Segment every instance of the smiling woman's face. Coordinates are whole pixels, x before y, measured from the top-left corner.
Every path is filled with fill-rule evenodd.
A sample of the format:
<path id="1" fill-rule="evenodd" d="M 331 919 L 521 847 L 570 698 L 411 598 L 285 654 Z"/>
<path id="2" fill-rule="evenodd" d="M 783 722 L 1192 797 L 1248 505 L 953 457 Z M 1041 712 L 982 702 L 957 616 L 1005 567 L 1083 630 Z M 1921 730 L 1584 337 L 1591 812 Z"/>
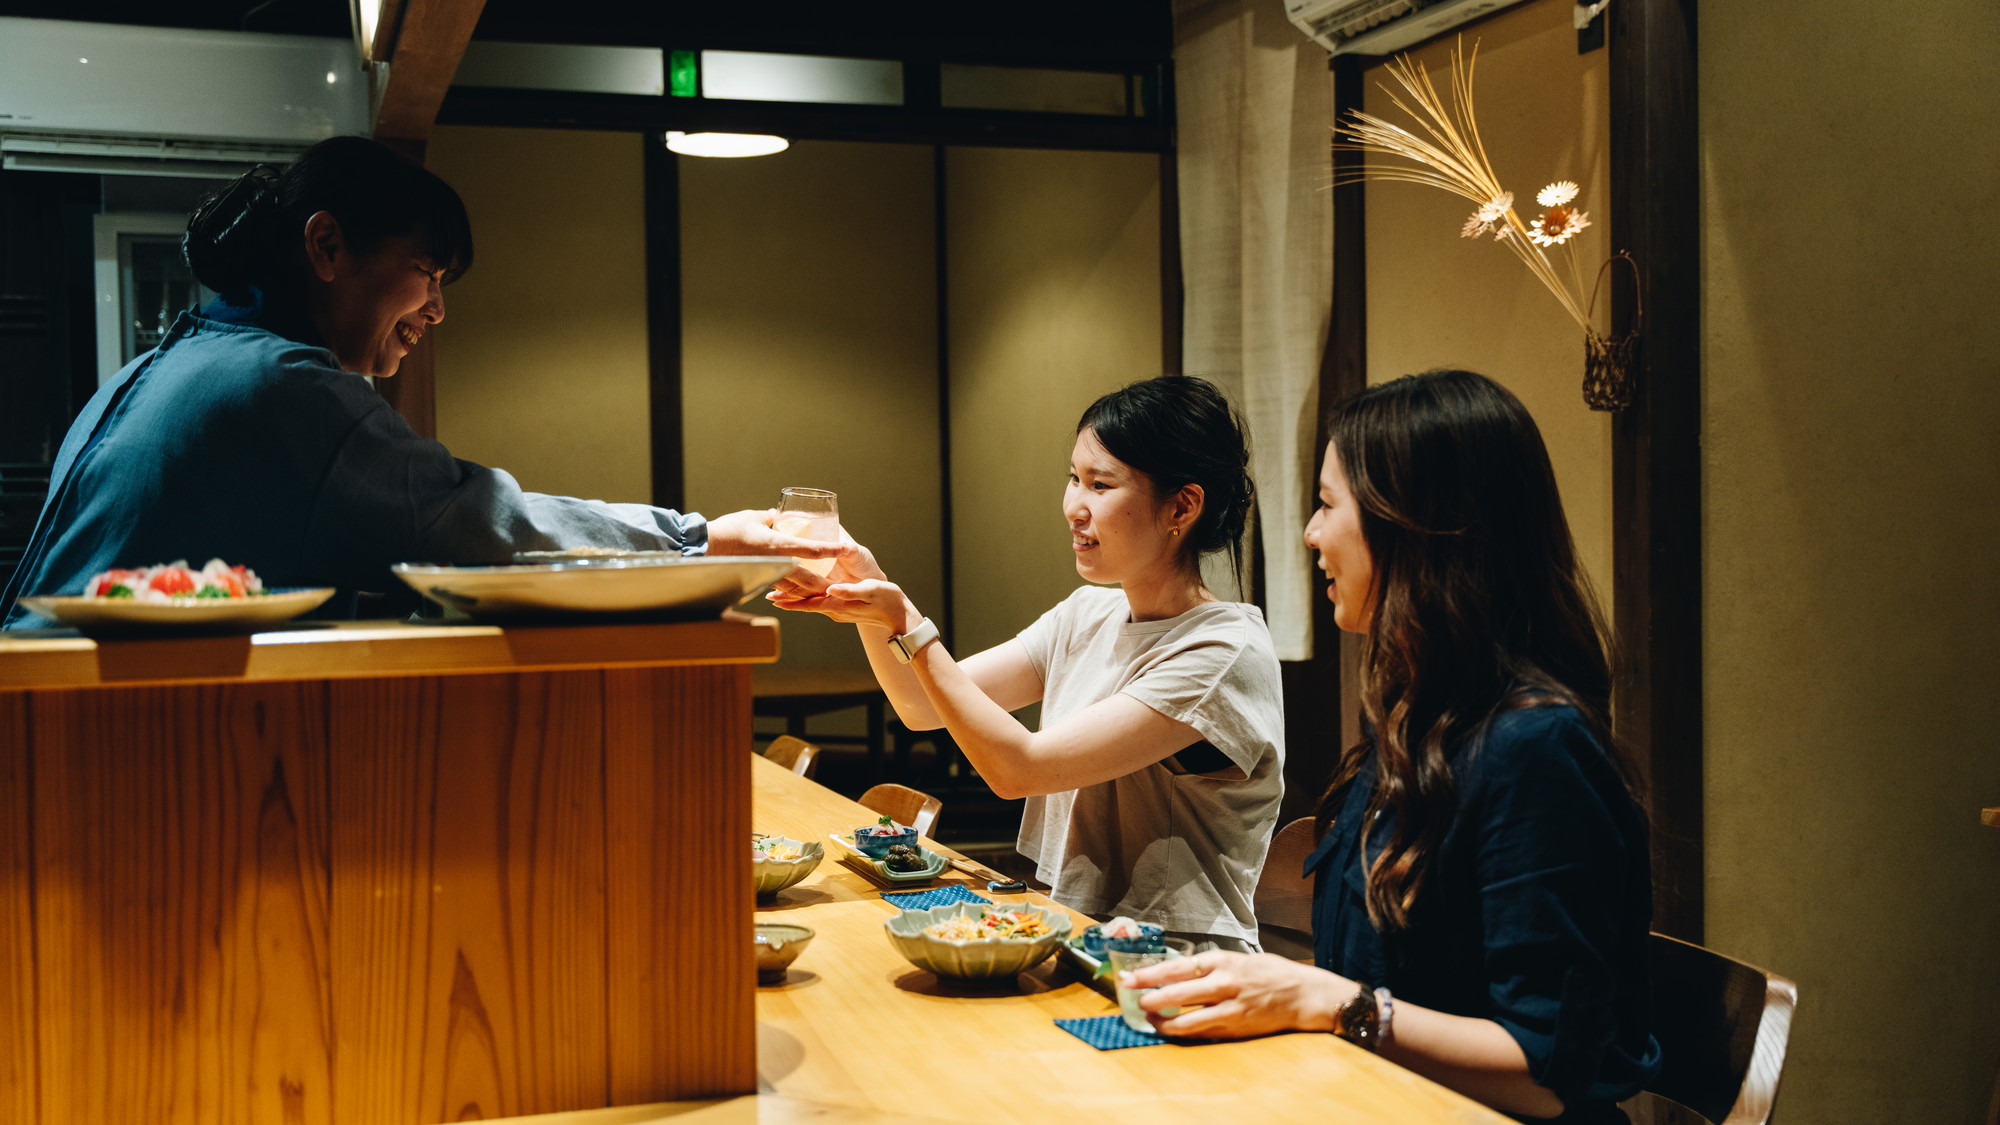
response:
<path id="1" fill-rule="evenodd" d="M 1069 480 L 1064 493 L 1064 510 L 1071 532 L 1078 573 L 1089 581 L 1109 586 L 1174 567 L 1176 540 L 1170 535 L 1166 504 L 1154 497 L 1152 480 L 1106 451 L 1093 430 L 1087 427 L 1079 432 L 1073 449 Z"/>
<path id="2" fill-rule="evenodd" d="M 1335 624 L 1344 632 L 1367 633 L 1374 611 L 1375 567 L 1362 531 L 1360 507 L 1352 495 L 1335 450 L 1329 442 L 1318 484 L 1319 505 L 1307 524 L 1304 539 L 1308 547 L 1318 552 L 1318 566 L 1330 581 L 1326 595 L 1335 605 Z"/>
<path id="3" fill-rule="evenodd" d="M 392 376 L 429 327 L 443 320 L 442 271 L 429 260 L 423 239 L 412 235 L 387 238 L 368 254 L 343 253 L 334 255 L 332 275 L 319 289 L 319 306 L 314 317 L 326 341 L 346 370 L 377 378 Z"/>

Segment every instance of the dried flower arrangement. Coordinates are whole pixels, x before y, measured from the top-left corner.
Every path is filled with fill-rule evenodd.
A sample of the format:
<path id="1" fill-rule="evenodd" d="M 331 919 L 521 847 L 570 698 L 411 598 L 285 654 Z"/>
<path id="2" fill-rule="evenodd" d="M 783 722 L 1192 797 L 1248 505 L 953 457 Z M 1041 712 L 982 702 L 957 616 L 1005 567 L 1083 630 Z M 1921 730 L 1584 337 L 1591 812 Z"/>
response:
<path id="1" fill-rule="evenodd" d="M 1551 183 L 1536 194 L 1541 216 L 1525 224 L 1514 208 L 1515 195 L 1501 186 L 1488 161 L 1474 116 L 1473 77 L 1477 46 L 1468 57 L 1459 45 L 1451 51 L 1451 105 L 1447 107 L 1425 70 L 1406 53 L 1391 60 L 1385 68 L 1404 92 L 1385 89 L 1398 109 L 1415 121 L 1424 136 L 1361 110 L 1350 111 L 1350 122 L 1335 125 L 1338 149 L 1397 158 L 1396 163 L 1364 163 L 1335 177 L 1335 185 L 1372 179 L 1430 185 L 1471 200 L 1477 206 L 1460 231 L 1463 238 L 1491 235 L 1514 254 L 1584 330 L 1586 347 L 1585 399 L 1592 409 L 1614 411 L 1630 404 L 1631 359 L 1638 328 L 1614 338 L 1598 330 L 1592 318 L 1597 294 L 1612 261 L 1633 262 L 1623 251 L 1606 259 L 1587 295 L 1576 257 L 1575 236 L 1592 224 L 1588 214 L 1577 205 L 1579 186 L 1568 179 Z M 1546 251 L 1564 247 L 1568 278 L 1564 278 Z"/>

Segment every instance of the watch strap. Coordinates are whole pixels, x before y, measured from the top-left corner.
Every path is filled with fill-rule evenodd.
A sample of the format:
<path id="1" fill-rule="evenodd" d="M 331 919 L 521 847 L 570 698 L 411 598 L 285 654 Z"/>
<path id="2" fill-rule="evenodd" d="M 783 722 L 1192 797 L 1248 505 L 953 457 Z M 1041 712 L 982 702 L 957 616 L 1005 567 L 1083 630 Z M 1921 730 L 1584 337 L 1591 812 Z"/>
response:
<path id="1" fill-rule="evenodd" d="M 935 624 L 929 618 L 925 618 L 914 628 L 904 634 L 892 635 L 886 642 L 900 663 L 907 664 L 927 645 L 939 639 L 939 632 Z"/>

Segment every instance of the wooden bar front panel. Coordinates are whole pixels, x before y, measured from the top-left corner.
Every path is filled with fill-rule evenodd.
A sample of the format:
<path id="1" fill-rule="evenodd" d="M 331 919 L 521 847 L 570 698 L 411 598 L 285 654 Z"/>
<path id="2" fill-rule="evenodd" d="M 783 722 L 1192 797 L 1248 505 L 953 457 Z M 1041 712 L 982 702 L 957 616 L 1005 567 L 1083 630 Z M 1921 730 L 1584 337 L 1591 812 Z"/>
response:
<path id="1" fill-rule="evenodd" d="M 756 1087 L 753 920 L 754 897 L 746 869 L 750 826 L 750 675 L 741 665 L 695 669 L 610 671 L 606 673 L 607 900 L 611 918 L 609 977 L 618 983 L 610 997 L 611 1105 L 748 1093 Z"/>
<path id="2" fill-rule="evenodd" d="M 416 1123 L 527 1114 L 705 1093 L 748 1093 L 755 1087 L 749 887 L 741 843 L 748 830 L 748 668 L 715 666 L 0 693 L 0 1122 Z"/>
<path id="3" fill-rule="evenodd" d="M 326 759 L 323 691 L 307 683 L 31 696 L 33 857 L 41 1108 L 44 1121 L 329 1121 L 324 783 Z"/>
<path id="4" fill-rule="evenodd" d="M 29 794 L 27 708 L 26 696 L 0 693 L 0 1121 L 35 1121 L 38 1085 L 37 1039 L 34 1033 L 36 1003 L 33 955 L 32 845 Z"/>

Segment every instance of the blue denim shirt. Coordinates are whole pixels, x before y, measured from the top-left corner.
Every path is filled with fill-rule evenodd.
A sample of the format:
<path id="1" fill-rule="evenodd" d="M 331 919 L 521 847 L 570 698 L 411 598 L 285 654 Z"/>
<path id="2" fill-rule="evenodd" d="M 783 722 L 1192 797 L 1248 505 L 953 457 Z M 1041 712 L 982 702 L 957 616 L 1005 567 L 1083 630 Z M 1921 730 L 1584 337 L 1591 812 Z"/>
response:
<path id="1" fill-rule="evenodd" d="M 1352 786 L 1328 833 L 1306 862 L 1305 873 L 1315 875 L 1314 914 L 1315 961 L 1319 966 L 1440 1012 L 1497 1021 L 1522 1047 L 1533 1079 L 1565 1101 L 1564 1124 L 1625 1121 L 1614 1103 L 1635 1093 L 1658 1072 L 1661 1051 L 1651 1035 L 1648 971 L 1651 884 L 1647 826 L 1612 763 L 1577 711 L 1563 705 L 1502 711 L 1471 737 L 1452 761 L 1459 802 L 1453 822 L 1434 854 L 1407 931 L 1378 933 L 1366 913 L 1362 826 L 1376 776 L 1372 758 Z M 1385 810 L 1368 832 L 1367 861 L 1378 857 L 1394 818 Z"/>
<path id="2" fill-rule="evenodd" d="M 80 594 L 87 579 L 102 570 L 217 557 L 254 568 L 268 588 L 335 585 L 344 594 L 401 589 L 388 567 L 396 562 L 505 563 L 514 552 L 592 545 L 701 554 L 707 546 L 703 518 L 637 504 L 617 504 L 525 493 L 508 473 L 453 458 L 443 445 L 415 434 L 361 376 L 342 371 L 333 353 L 261 327 L 261 309 L 216 303 L 178 318 L 159 347 L 129 364 L 95 394 L 69 430 L 52 470 L 50 491 L 19 568 L 0 601 L 6 629 L 51 624 L 14 603 L 21 594 Z"/>

